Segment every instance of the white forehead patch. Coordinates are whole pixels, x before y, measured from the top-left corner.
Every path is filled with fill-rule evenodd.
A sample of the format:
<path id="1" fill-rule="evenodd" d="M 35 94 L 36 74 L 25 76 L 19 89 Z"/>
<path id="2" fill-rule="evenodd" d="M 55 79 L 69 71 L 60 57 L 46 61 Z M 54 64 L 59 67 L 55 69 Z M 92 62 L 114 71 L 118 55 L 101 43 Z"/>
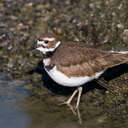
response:
<path id="1" fill-rule="evenodd" d="M 41 45 L 45 42 L 43 41 L 37 40 L 37 44 L 40 45 Z"/>
<path id="2" fill-rule="evenodd" d="M 47 38 L 43 38 L 43 40 L 51 41 L 55 41 L 55 38 L 51 38 L 45 37 Z"/>
<path id="3" fill-rule="evenodd" d="M 44 41 L 37 40 L 37 45 L 41 45 L 46 46 L 48 45 L 44 43 Z"/>

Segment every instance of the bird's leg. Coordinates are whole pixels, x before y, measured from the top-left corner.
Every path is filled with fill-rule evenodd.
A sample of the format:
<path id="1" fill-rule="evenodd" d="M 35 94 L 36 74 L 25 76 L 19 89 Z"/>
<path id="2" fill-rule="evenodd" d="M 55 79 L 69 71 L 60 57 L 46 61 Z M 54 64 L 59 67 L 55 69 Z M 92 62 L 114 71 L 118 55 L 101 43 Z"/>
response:
<path id="1" fill-rule="evenodd" d="M 74 115 L 76 115 L 78 114 L 79 118 L 80 117 L 79 110 L 80 96 L 81 98 L 82 90 L 84 88 L 80 87 L 79 88 L 75 90 L 68 100 L 63 103 L 59 104 L 61 105 L 65 104 L 70 108 Z M 77 101 L 75 109 L 74 108 L 71 104 L 71 102 L 76 94 L 78 93 L 76 92 L 79 92 L 78 95 Z M 76 114 L 76 110 L 77 110 L 77 114 Z"/>
<path id="2" fill-rule="evenodd" d="M 79 91 L 77 101 L 76 105 L 76 109 L 80 108 L 79 107 L 80 100 L 83 88 L 81 87 L 79 87 L 78 90 Z"/>
<path id="3" fill-rule="evenodd" d="M 70 105 L 71 102 L 74 97 L 78 91 L 78 90 L 77 88 L 69 98 L 68 100 L 61 104 L 65 104 Z"/>
<path id="4" fill-rule="evenodd" d="M 75 111 L 73 105 L 72 107 L 71 102 L 74 97 L 78 91 L 78 89 L 76 89 L 71 96 L 70 96 L 68 100 L 63 103 L 59 104 L 61 105 L 65 104 L 70 108 L 74 115 L 77 115 Z"/>
<path id="5" fill-rule="evenodd" d="M 77 110 L 78 120 L 79 118 L 79 123 L 82 124 L 82 121 L 79 109 L 79 105 L 82 92 L 83 88 L 81 87 L 79 87 L 78 90 L 79 91 L 76 105 L 75 109 Z"/>

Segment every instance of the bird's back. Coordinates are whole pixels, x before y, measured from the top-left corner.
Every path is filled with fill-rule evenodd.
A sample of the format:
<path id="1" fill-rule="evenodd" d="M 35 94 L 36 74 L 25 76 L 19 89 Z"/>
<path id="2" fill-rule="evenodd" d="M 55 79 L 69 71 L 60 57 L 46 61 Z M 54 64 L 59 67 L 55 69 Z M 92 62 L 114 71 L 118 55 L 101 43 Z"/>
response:
<path id="1" fill-rule="evenodd" d="M 62 72 L 66 74 L 70 77 L 71 76 L 91 76 L 98 72 L 105 70 L 110 67 L 111 67 L 124 63 L 128 61 L 128 54 L 114 53 L 97 49 L 92 48 L 88 47 L 85 46 L 85 45 L 77 43 L 64 43 L 66 44 L 61 44 L 56 50 L 52 57 L 51 58 L 51 63 L 52 65 L 56 65 L 58 69 Z"/>

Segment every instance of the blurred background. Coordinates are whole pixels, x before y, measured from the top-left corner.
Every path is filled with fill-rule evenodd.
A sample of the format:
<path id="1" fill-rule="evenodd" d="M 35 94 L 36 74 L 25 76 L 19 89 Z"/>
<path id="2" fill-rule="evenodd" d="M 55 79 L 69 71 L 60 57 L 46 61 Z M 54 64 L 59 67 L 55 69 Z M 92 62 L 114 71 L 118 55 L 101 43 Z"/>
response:
<path id="1" fill-rule="evenodd" d="M 0 107 L 0 127 L 3 128 L 44 128 L 61 128 L 70 127 L 76 128 L 80 127 L 87 128 L 124 128 L 128 127 L 128 73 L 123 74 L 119 77 L 110 80 L 108 84 L 112 85 L 115 89 L 119 91 L 119 95 L 115 96 L 109 93 L 102 93 L 100 89 L 94 89 L 84 94 L 81 101 L 80 108 L 82 122 L 81 126 L 76 115 L 75 117 L 67 106 L 58 106 L 58 104 L 67 99 L 70 96 L 60 95 L 63 90 L 62 88 L 56 95 L 56 91 L 52 91 L 43 85 L 42 77 L 39 70 L 41 69 L 40 64 L 43 58 L 41 54 L 34 49 L 34 46 L 38 37 L 44 33 L 55 33 L 61 41 L 78 41 L 78 43 L 83 42 L 88 45 L 95 46 L 95 45 L 104 50 L 115 50 L 117 51 L 128 50 L 128 0 L 0 0 Z"/>

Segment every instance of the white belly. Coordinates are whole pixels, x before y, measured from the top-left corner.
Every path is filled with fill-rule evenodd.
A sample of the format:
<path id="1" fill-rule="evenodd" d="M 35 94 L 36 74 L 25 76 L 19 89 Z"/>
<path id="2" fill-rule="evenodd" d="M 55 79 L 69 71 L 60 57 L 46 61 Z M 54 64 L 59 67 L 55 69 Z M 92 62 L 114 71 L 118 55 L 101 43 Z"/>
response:
<path id="1" fill-rule="evenodd" d="M 99 77 L 104 71 L 99 72 L 95 73 L 95 75 L 91 77 L 87 76 L 81 77 L 68 77 L 64 74 L 61 72 L 57 70 L 56 66 L 54 66 L 53 69 L 52 69 L 49 71 L 45 68 L 46 71 L 51 78 L 57 83 L 61 85 L 70 87 L 79 86 L 84 84 L 88 82 L 93 80 L 94 79 L 100 78 Z"/>

